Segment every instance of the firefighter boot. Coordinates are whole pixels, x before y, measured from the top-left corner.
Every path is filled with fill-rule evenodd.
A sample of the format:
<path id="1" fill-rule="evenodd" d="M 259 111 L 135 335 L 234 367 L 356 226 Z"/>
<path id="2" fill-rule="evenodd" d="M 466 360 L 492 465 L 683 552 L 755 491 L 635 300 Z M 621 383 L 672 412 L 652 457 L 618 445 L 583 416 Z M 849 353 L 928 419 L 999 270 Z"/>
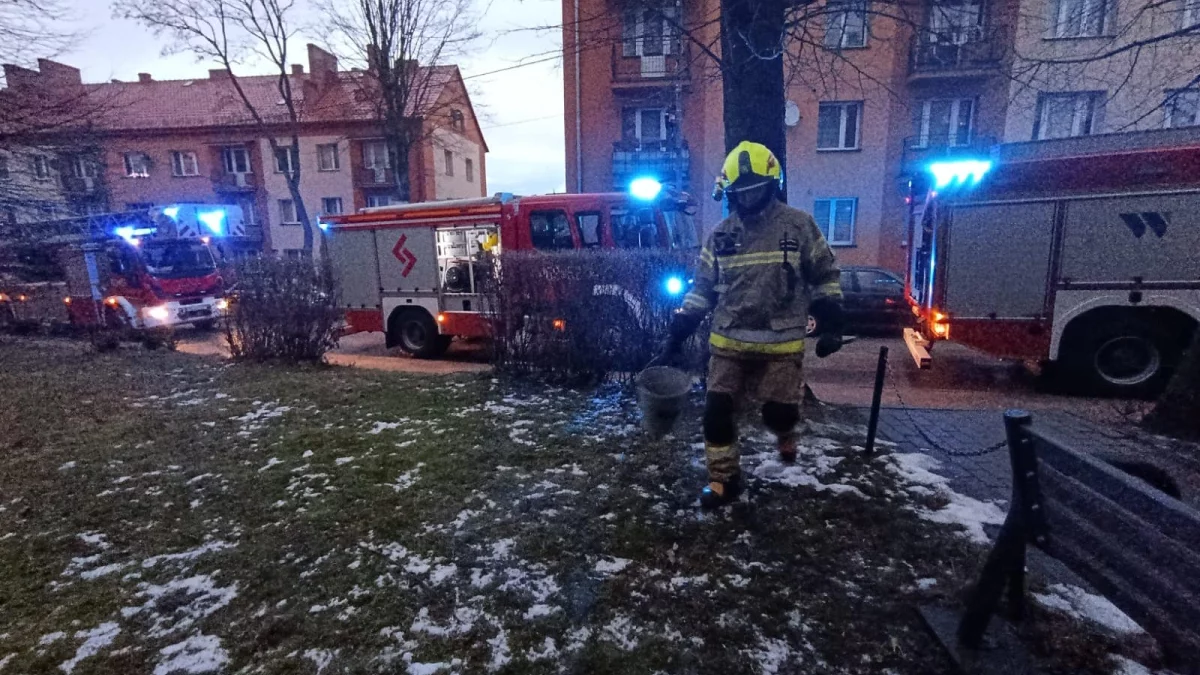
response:
<path id="1" fill-rule="evenodd" d="M 777 447 L 780 460 L 784 463 L 791 464 L 795 462 L 797 457 L 797 434 L 792 433 L 779 436 L 777 440 Z"/>
<path id="2" fill-rule="evenodd" d="M 739 457 L 736 445 L 719 446 L 708 442 L 706 446 L 706 457 L 710 482 L 701 492 L 700 501 L 702 507 L 708 509 L 718 508 L 734 501 L 741 494 L 742 486 Z"/>
<path id="3" fill-rule="evenodd" d="M 781 461 L 785 463 L 791 463 L 796 460 L 798 435 L 795 428 L 799 420 L 799 409 L 797 405 L 790 403 L 783 403 L 775 401 L 769 401 L 763 405 L 762 414 L 764 424 L 777 436 L 777 447 Z"/>

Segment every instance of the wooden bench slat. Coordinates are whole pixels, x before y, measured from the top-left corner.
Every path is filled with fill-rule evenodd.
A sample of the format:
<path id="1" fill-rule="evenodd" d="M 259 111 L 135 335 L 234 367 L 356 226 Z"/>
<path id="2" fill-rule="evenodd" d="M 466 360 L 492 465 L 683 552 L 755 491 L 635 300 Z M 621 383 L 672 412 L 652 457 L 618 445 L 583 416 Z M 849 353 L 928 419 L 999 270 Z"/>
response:
<path id="1" fill-rule="evenodd" d="M 1168 575 L 1176 585 L 1195 597 L 1200 597 L 1200 555 L 1188 548 L 1186 543 L 1175 540 L 1152 524 L 1138 517 L 1077 479 L 1063 474 L 1051 466 L 1039 465 L 1040 483 L 1045 502 L 1043 508 L 1051 522 L 1060 510 L 1067 509 L 1095 524 L 1097 528 L 1120 544 L 1135 552 L 1160 574 Z"/>
<path id="2" fill-rule="evenodd" d="M 1163 531 L 1174 540 L 1183 544 L 1194 553 L 1200 554 L 1200 512 L 1193 508 L 1152 488 L 1142 481 L 1095 458 L 1067 449 L 1064 443 L 1040 430 L 1031 429 L 1030 433 L 1039 460 L 1063 474 L 1073 476 L 1093 489 L 1146 521 L 1160 523 Z"/>

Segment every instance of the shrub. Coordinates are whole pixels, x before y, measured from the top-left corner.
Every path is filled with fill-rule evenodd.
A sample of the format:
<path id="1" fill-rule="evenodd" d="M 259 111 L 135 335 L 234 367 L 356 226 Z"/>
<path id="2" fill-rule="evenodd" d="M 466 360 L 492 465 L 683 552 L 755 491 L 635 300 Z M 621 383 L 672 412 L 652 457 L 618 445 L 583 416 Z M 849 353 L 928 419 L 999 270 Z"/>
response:
<path id="1" fill-rule="evenodd" d="M 341 317 L 331 269 L 327 261 L 295 260 L 264 257 L 245 260 L 236 265 L 236 285 L 233 289 L 226 325 L 226 337 L 233 357 L 240 360 L 302 362 L 321 362 L 327 351 L 337 345 L 337 331 Z"/>
<path id="2" fill-rule="evenodd" d="M 685 253 L 645 250 L 606 250 L 602 251 L 514 252 L 503 254 L 488 295 L 493 310 L 494 364 L 502 372 L 582 384 L 610 378 L 625 380 L 644 367 L 661 347 L 672 314 L 682 302 L 682 294 L 672 295 L 667 290 L 666 281 L 675 276 L 686 282 L 691 258 Z M 691 366 L 703 360 L 694 346 L 689 352 Z"/>

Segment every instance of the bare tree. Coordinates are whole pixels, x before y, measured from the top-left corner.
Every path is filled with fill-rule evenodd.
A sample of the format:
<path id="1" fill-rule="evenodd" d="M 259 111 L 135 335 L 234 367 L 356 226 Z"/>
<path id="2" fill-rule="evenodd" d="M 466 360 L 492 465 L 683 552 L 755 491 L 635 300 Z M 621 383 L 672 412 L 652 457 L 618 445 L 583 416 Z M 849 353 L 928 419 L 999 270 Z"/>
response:
<path id="1" fill-rule="evenodd" d="M 303 228 L 303 249 L 312 252 L 314 232 L 300 189 L 301 169 L 298 160 L 300 127 L 302 116 L 299 98 L 290 76 L 288 42 L 298 33 L 292 23 L 296 10 L 296 0 L 115 0 L 113 7 L 117 17 L 137 20 L 158 34 L 167 36 L 175 40 L 165 49 L 167 53 L 191 53 L 202 59 L 216 61 L 228 72 L 232 86 L 254 124 L 268 140 L 272 153 L 271 162 L 283 154 L 290 155 L 284 172 L 297 217 Z M 257 57 L 270 64 L 284 110 L 276 114 L 257 106 L 234 69 L 251 57 Z M 290 146 L 279 142 L 279 133 L 290 138 Z"/>
<path id="2" fill-rule="evenodd" d="M 343 58 L 367 66 L 360 84 L 362 100 L 372 101 L 387 145 L 399 197 L 407 201 L 411 195 L 408 160 L 412 151 L 432 130 L 423 121 L 438 117 L 449 117 L 450 106 L 439 99 L 447 77 L 435 68 L 463 54 L 480 36 L 471 0 L 320 0 L 325 25 L 332 27 L 329 41 L 331 48 Z"/>
<path id="3" fill-rule="evenodd" d="M 23 63 L 31 56 L 52 56 L 71 44 L 77 39 L 78 33 L 65 27 L 64 18 L 72 15 L 61 0 L 4 0 L 0 5 L 0 63 Z"/>

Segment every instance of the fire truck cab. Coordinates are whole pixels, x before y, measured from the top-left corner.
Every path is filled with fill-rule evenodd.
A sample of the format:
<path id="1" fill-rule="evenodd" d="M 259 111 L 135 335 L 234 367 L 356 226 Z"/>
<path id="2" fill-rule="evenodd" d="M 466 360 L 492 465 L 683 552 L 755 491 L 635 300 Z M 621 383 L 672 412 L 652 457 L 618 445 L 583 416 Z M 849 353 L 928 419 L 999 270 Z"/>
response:
<path id="1" fill-rule="evenodd" d="M 327 233 L 331 261 L 339 284 L 349 332 L 384 331 L 388 347 L 397 346 L 418 357 L 432 358 L 443 354 L 453 337 L 485 337 L 491 333 L 488 302 L 483 286 L 503 251 L 664 248 L 696 248 L 699 243 L 687 195 L 656 190 L 638 195 L 621 193 L 569 194 L 518 197 L 502 193 L 489 198 L 445 201 L 363 209 L 358 214 L 327 217 L 320 224 Z"/>
<path id="2" fill-rule="evenodd" d="M 905 332 L 910 351 L 923 367 L 932 362 L 928 350 L 939 341 L 953 340 L 1001 357 L 1042 363 L 1089 391 L 1128 396 L 1151 396 L 1164 386 L 1200 321 L 1200 128 L 1147 131 L 1000 145 L 987 157 L 932 164 L 924 200 L 915 199 L 910 220 L 907 293 L 920 327 Z"/>

